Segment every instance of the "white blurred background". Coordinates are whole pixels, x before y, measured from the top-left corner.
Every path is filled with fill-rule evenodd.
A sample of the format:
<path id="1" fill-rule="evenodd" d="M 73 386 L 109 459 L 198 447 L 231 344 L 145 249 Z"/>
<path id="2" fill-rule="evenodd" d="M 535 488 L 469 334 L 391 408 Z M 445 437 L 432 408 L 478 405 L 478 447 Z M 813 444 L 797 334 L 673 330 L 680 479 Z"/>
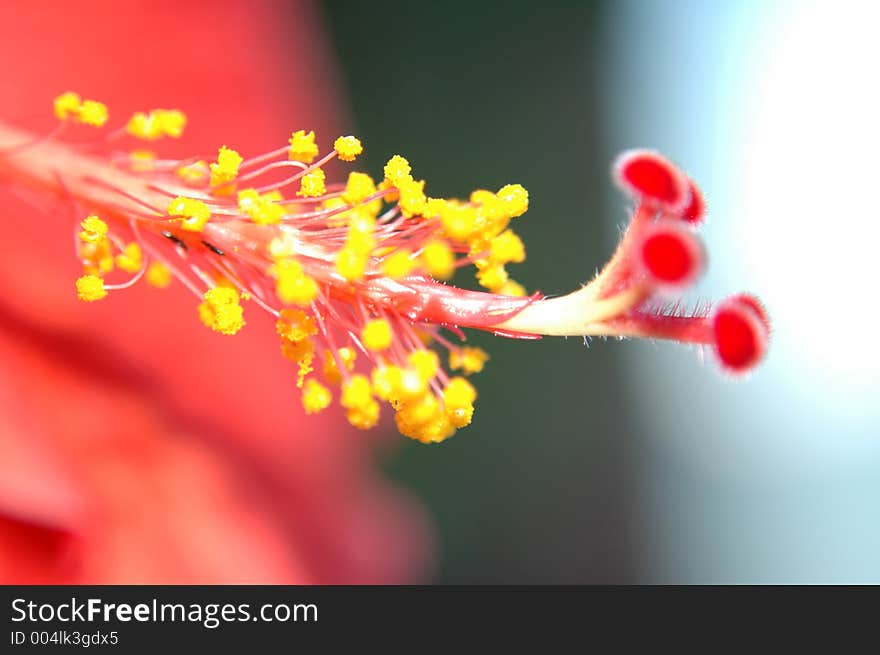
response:
<path id="1" fill-rule="evenodd" d="M 880 206 L 874 196 L 880 188 L 880 37 L 880 3 L 825 0 L 815 2 L 715 1 L 612 2 L 610 51 L 616 64 L 604 67 L 611 126 L 607 157 L 628 146 L 655 147 L 683 165 L 703 187 L 711 212 L 703 233 L 710 255 L 709 271 L 692 298 L 721 297 L 742 290 L 754 291 L 766 302 L 774 327 L 769 359 L 749 380 L 732 382 L 707 365 L 695 373 L 693 361 L 673 348 L 633 343 L 626 349 L 630 386 L 636 395 L 640 498 L 643 573 L 657 582 L 880 582 L 880 313 L 876 296 L 880 247 Z"/>

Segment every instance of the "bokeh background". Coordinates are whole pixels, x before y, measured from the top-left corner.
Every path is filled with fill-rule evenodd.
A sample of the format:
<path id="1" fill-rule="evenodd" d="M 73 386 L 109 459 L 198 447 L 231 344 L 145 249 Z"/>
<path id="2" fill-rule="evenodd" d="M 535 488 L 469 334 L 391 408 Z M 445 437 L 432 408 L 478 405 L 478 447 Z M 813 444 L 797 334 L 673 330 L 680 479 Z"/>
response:
<path id="1" fill-rule="evenodd" d="M 0 189 L 4 238 L 0 245 L 0 353 L 0 582 L 252 582 L 627 583 L 880 582 L 880 312 L 876 296 L 879 211 L 875 200 L 880 144 L 878 2 L 847 0 L 688 0 L 365 2 L 334 0 L 84 0 L 76 5 L 48 0 L 18 0 L 0 4 L 0 50 L 11 63 L 0 80 L 1 118 L 44 134 L 53 125 L 47 100 L 67 87 L 109 102 L 114 117 L 149 106 L 181 106 L 192 118 L 186 139 L 167 147 L 212 152 L 220 137 L 249 154 L 276 146 L 295 127 L 315 128 L 324 140 L 348 128 L 365 141 L 365 169 L 377 175 L 390 154 L 403 153 L 436 196 L 457 196 L 518 181 L 531 191 L 531 210 L 516 223 L 530 256 L 511 273 L 531 290 L 562 294 L 589 278 L 611 253 L 627 216 L 626 200 L 610 184 L 609 164 L 626 147 L 656 148 L 680 164 L 702 186 L 709 203 L 707 274 L 687 297 L 690 303 L 749 290 L 764 298 L 775 325 L 768 360 L 746 380 L 721 375 L 710 354 L 668 343 L 560 339 L 526 342 L 471 335 L 493 358 L 476 380 L 480 395 L 475 423 L 441 445 L 425 447 L 397 435 L 351 431 L 338 411 L 302 418 L 268 318 L 249 315 L 250 329 L 231 340 L 205 332 L 180 284 L 164 292 L 141 287 L 86 307 L 70 291 L 79 270 L 67 230 L 78 218 L 36 211 L 7 189 Z"/>
<path id="2" fill-rule="evenodd" d="M 715 298 L 746 289 L 765 299 L 775 324 L 769 359 L 750 379 L 733 381 L 720 374 L 710 358 L 674 345 L 552 339 L 531 343 L 472 337 L 494 357 L 478 381 L 480 398 L 476 423 L 439 448 L 404 442 L 383 461 L 386 471 L 422 497 L 437 525 L 437 582 L 679 582 L 880 582 L 880 349 L 877 344 L 876 255 L 880 215 L 875 201 L 880 105 L 876 81 L 878 5 L 872 2 L 623 0 L 611 2 L 325 2 L 323 7 L 357 132 L 368 145 L 367 163 L 377 173 L 388 154 L 403 152 L 438 195 L 454 195 L 515 181 L 531 190 L 531 211 L 517 223 L 530 255 L 514 274 L 530 288 L 556 295 L 588 278 L 613 250 L 626 207 L 609 182 L 608 164 L 619 150 L 639 146 L 657 148 L 681 164 L 704 188 L 711 212 L 703 235 L 711 258 L 708 273 L 689 299 Z"/>

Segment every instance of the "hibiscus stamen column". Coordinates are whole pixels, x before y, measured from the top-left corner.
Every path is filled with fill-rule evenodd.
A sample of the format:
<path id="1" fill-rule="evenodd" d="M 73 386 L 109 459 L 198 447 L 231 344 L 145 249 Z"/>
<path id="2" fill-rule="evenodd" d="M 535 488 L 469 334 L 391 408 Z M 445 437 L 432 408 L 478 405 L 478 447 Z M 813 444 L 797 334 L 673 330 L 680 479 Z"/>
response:
<path id="1" fill-rule="evenodd" d="M 507 266 L 525 261 L 525 246 L 509 225 L 528 210 L 528 194 L 522 186 L 510 183 L 496 191 L 476 190 L 465 200 L 429 197 L 405 157 L 391 156 L 378 183 L 364 172 L 352 172 L 342 181 L 328 180 L 324 168 L 332 159 L 353 162 L 364 149 L 354 136 L 340 136 L 322 157 L 314 131 L 294 130 L 287 146 L 248 157 L 223 144 L 214 158 L 163 159 L 141 148 L 119 149 L 125 139 L 152 140 L 182 137 L 187 117 L 175 109 L 156 109 L 133 115 L 124 126 L 86 147 L 28 134 L 0 122 L 0 180 L 70 202 L 83 211 L 77 235 L 77 254 L 84 267 L 75 289 L 83 301 L 98 301 L 143 279 L 158 287 L 177 277 L 198 299 L 196 315 L 209 329 L 232 336 L 245 327 L 248 304 L 275 317 L 282 355 L 297 365 L 294 379 L 307 414 L 325 410 L 336 394 L 351 424 L 364 430 L 377 424 L 383 401 L 392 406 L 401 433 L 424 442 L 440 442 L 471 422 L 477 394 L 468 377 L 482 369 L 489 357 L 480 349 L 456 344 L 468 327 L 516 338 L 583 335 L 659 338 L 713 347 L 723 368 L 737 374 L 751 369 L 765 352 L 769 328 L 765 311 L 754 297 L 740 294 L 694 315 L 664 312 L 661 301 L 693 284 L 706 262 L 696 231 L 706 206 L 694 182 L 657 153 L 636 150 L 622 155 L 614 166 L 615 180 L 636 202 L 630 224 L 612 258 L 593 280 L 564 297 L 544 298 L 509 278 Z M 100 128 L 108 119 L 107 107 L 69 93 L 55 100 L 58 119 Z M 474 267 L 481 291 L 453 287 L 445 282 L 466 267 Z"/>

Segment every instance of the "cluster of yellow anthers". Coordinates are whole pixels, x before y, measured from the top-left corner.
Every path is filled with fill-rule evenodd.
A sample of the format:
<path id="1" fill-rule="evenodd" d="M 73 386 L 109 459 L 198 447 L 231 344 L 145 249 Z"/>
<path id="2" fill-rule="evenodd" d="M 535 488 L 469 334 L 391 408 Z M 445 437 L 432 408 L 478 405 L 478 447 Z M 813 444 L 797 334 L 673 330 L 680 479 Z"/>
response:
<path id="1" fill-rule="evenodd" d="M 696 232 L 705 217 L 705 204 L 695 182 L 659 153 L 641 150 L 622 153 L 612 171 L 619 187 L 635 201 L 631 221 L 614 255 L 589 283 L 560 297 L 526 296 L 523 288 L 508 277 L 507 265 L 525 260 L 524 245 L 508 224 L 528 209 L 528 193 L 518 184 L 473 192 L 467 200 L 430 198 L 405 158 L 395 155 L 388 161 L 378 182 L 365 173 L 351 172 L 344 181 L 329 181 L 323 169 L 332 160 L 353 161 L 364 150 L 358 138 L 342 135 L 323 156 L 312 131 L 294 131 L 287 145 L 247 159 L 225 145 L 211 158 L 161 159 L 148 150 L 111 150 L 112 142 L 127 136 L 149 141 L 182 135 L 187 118 L 178 110 L 160 109 L 138 114 L 87 151 L 54 139 L 70 121 L 100 127 L 108 119 L 105 105 L 66 92 L 55 100 L 55 113 L 63 123 L 50 135 L 38 138 L 0 123 L 0 178 L 68 198 L 90 215 L 82 219 L 75 238 L 84 273 L 75 283 L 79 299 L 95 302 L 142 279 L 162 288 L 175 278 L 198 298 L 198 318 L 216 333 L 232 336 L 245 326 L 245 303 L 252 303 L 274 316 L 283 356 L 298 366 L 297 383 L 305 413 L 322 412 L 337 395 L 351 425 L 365 429 L 379 422 L 380 400 L 392 405 L 400 432 L 423 442 L 441 441 L 472 421 L 476 391 L 465 376 L 481 371 L 488 357 L 482 350 L 450 341 L 443 329 L 461 337 L 464 326 L 516 338 L 583 335 L 661 338 L 713 348 L 721 366 L 731 374 L 747 373 L 764 357 L 769 337 L 769 319 L 759 300 L 745 293 L 731 296 L 711 309 L 689 313 L 663 310 L 663 294 L 683 289 L 697 278 L 706 259 Z M 477 282 L 489 291 L 466 290 L 443 283 L 465 265 L 475 265 Z M 105 282 L 117 270 L 130 276 L 116 285 Z M 441 351 L 448 350 L 448 366 L 441 365 Z"/>
<path id="2" fill-rule="evenodd" d="M 387 162 L 381 183 L 363 172 L 351 172 L 344 183 L 328 183 L 322 166 L 334 158 L 350 163 L 364 150 L 356 136 L 339 136 L 328 155 L 321 157 L 314 131 L 294 131 L 286 147 L 249 159 L 223 145 L 214 162 L 198 159 L 171 162 L 139 149 L 115 158 L 117 166 L 147 182 L 153 193 L 140 196 L 135 212 L 108 211 L 107 222 L 93 215 L 81 222 L 79 255 L 86 273 L 76 283 L 78 296 L 85 301 L 103 300 L 109 291 L 130 286 L 143 275 L 154 286 L 167 286 L 173 273 L 201 298 L 197 313 L 204 324 L 220 334 L 233 335 L 245 325 L 243 301 L 252 300 L 275 316 L 284 356 L 297 364 L 302 403 L 307 414 L 322 411 L 332 403 L 334 386 L 351 425 L 364 429 L 377 425 L 382 400 L 393 406 L 401 433 L 424 442 L 441 441 L 471 422 L 477 391 L 464 377 L 447 374 L 432 343 L 449 350 L 448 367 L 467 375 L 481 371 L 489 356 L 479 348 L 454 345 L 438 333 L 446 321 L 423 306 L 417 318 L 401 304 L 414 294 L 405 281 L 427 281 L 451 291 L 436 280 L 448 280 L 460 266 L 475 264 L 480 285 L 528 304 L 523 288 L 508 277 L 505 265 L 525 260 L 523 243 L 507 224 L 528 208 L 528 194 L 520 185 L 508 185 L 496 192 L 476 190 L 467 201 L 427 197 L 423 180 L 415 180 L 408 160 L 396 155 Z M 124 132 L 142 140 L 181 136 L 187 117 L 178 110 L 158 109 L 133 115 Z M 116 268 L 135 276 L 114 286 L 103 279 Z M 184 270 L 171 263 L 172 258 L 185 260 Z M 68 102 L 66 93 L 56 101 L 56 109 Z M 296 193 L 284 198 L 290 186 Z"/>

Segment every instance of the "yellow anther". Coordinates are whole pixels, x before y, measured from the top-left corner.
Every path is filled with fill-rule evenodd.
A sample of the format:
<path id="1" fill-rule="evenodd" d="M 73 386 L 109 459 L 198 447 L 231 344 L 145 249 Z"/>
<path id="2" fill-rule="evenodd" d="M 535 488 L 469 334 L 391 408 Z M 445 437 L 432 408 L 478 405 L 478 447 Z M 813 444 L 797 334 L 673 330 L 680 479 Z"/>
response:
<path id="1" fill-rule="evenodd" d="M 277 260 L 270 269 L 270 273 L 277 279 L 276 292 L 283 303 L 307 306 L 317 298 L 319 292 L 319 288 L 315 280 L 304 272 L 300 263 L 292 259 Z"/>
<path id="2" fill-rule="evenodd" d="M 509 278 L 502 286 L 498 288 L 495 292 L 501 295 L 515 296 L 522 297 L 527 295 L 526 289 L 519 283 Z"/>
<path id="3" fill-rule="evenodd" d="M 369 257 L 367 253 L 362 252 L 355 248 L 347 246 L 338 251 L 335 261 L 335 269 L 342 277 L 351 282 L 358 281 L 362 279 L 366 270 Z"/>
<path id="4" fill-rule="evenodd" d="M 309 373 L 314 354 L 314 344 L 311 339 L 307 338 L 299 341 L 294 341 L 282 339 L 281 344 L 281 355 L 290 361 L 299 365 L 301 370 L 308 368 Z"/>
<path id="5" fill-rule="evenodd" d="M 452 239 L 461 242 L 465 242 L 472 237 L 477 228 L 477 212 L 475 208 L 469 205 L 463 205 L 450 202 L 446 202 L 440 210 L 440 216 L 442 225 L 447 236 Z"/>
<path id="6" fill-rule="evenodd" d="M 417 181 L 410 179 L 404 179 L 397 185 L 400 193 L 399 204 L 402 214 L 408 218 L 421 214 L 425 209 L 427 201 L 424 191 L 425 181 Z"/>
<path id="7" fill-rule="evenodd" d="M 167 136 L 178 139 L 182 134 L 187 120 L 184 113 L 175 109 L 155 109 L 147 113 L 137 112 L 131 117 L 126 125 L 126 132 L 135 137 L 148 140 L 155 140 Z"/>
<path id="8" fill-rule="evenodd" d="M 289 159 L 299 161 L 308 164 L 312 163 L 319 153 L 319 149 L 315 142 L 315 132 L 311 131 L 307 133 L 302 129 L 293 133 L 289 140 Z"/>
<path id="9" fill-rule="evenodd" d="M 106 238 L 109 229 L 107 224 L 97 216 L 91 215 L 81 222 L 81 226 L 82 230 L 79 234 L 80 240 L 86 243 L 97 244 Z"/>
<path id="10" fill-rule="evenodd" d="M 81 99 L 79 95 L 73 92 L 66 92 L 54 98 L 54 112 L 56 117 L 60 120 L 64 121 L 71 117 L 78 118 L 81 103 Z"/>
<path id="11" fill-rule="evenodd" d="M 158 288 L 164 288 L 168 287 L 171 281 L 172 277 L 171 271 L 162 263 L 158 261 L 153 261 L 148 267 L 145 275 L 147 283 Z"/>
<path id="12" fill-rule="evenodd" d="M 412 270 L 416 263 L 412 258 L 411 252 L 406 249 L 399 249 L 387 256 L 382 263 L 382 270 L 383 274 L 393 279 L 399 279 L 407 276 Z"/>
<path id="13" fill-rule="evenodd" d="M 465 374 L 479 373 L 483 369 L 485 362 L 489 360 L 489 355 L 484 351 L 477 347 L 470 347 L 466 346 L 450 352 L 449 361 L 450 367 L 454 370 L 462 369 Z"/>
<path id="14" fill-rule="evenodd" d="M 189 198 L 183 197 L 177 197 L 170 202 L 167 208 L 167 212 L 169 216 L 182 217 L 181 228 L 188 231 L 199 232 L 204 228 L 210 218 L 210 210 L 204 202 Z"/>
<path id="15" fill-rule="evenodd" d="M 373 399 L 371 386 L 367 377 L 361 374 L 354 374 L 343 384 L 340 402 L 342 406 L 348 409 L 361 409 L 366 407 Z"/>
<path id="16" fill-rule="evenodd" d="M 121 269 L 129 273 L 134 273 L 140 270 L 143 264 L 143 260 L 142 251 L 138 243 L 133 242 L 126 245 L 122 252 L 116 258 L 116 265 Z"/>
<path id="17" fill-rule="evenodd" d="M 302 392 L 302 404 L 304 409 L 307 414 L 312 414 L 317 413 L 327 408 L 330 404 L 332 400 L 332 394 L 329 389 L 313 378 L 306 380 Z"/>
<path id="18" fill-rule="evenodd" d="M 108 110 L 106 105 L 100 102 L 92 100 L 85 100 L 80 107 L 79 114 L 79 121 L 85 124 L 96 127 L 101 127 L 107 122 L 109 115 Z"/>
<path id="19" fill-rule="evenodd" d="M 407 356 L 407 360 L 410 365 L 419 375 L 425 382 L 429 382 L 436 374 L 439 368 L 439 357 L 435 351 L 427 349 L 418 349 L 413 351 Z"/>
<path id="20" fill-rule="evenodd" d="M 392 344 L 392 333 L 390 325 L 387 320 L 380 318 L 368 321 L 364 326 L 361 335 L 364 346 L 371 351 L 378 352 L 386 349 Z"/>
<path id="21" fill-rule="evenodd" d="M 395 392 L 395 398 L 402 401 L 406 401 L 419 397 L 427 391 L 428 387 L 428 381 L 424 379 L 418 371 L 412 368 L 401 369 L 399 384 Z"/>
<path id="22" fill-rule="evenodd" d="M 465 407 L 473 404 L 477 397 L 477 393 L 475 388 L 469 381 L 462 377 L 454 377 L 450 379 L 443 392 L 443 397 L 444 403 L 447 409 L 452 408 Z"/>
<path id="23" fill-rule="evenodd" d="M 326 194 L 325 181 L 325 174 L 323 170 L 319 168 L 304 175 L 301 179 L 301 188 L 296 194 L 301 197 L 318 197 Z"/>
<path id="24" fill-rule="evenodd" d="M 520 216 L 527 211 L 529 203 L 529 196 L 527 190 L 519 184 L 509 184 L 501 188 L 496 195 L 501 204 L 506 215 L 511 218 Z"/>
<path id="25" fill-rule="evenodd" d="M 182 136 L 187 120 L 186 116 L 182 111 L 175 109 L 168 110 L 162 109 L 157 109 L 153 111 L 157 115 L 163 134 L 172 138 L 179 138 Z"/>
<path id="26" fill-rule="evenodd" d="M 351 425 L 359 429 L 366 430 L 372 428 L 378 423 L 380 412 L 380 406 L 377 401 L 372 400 L 364 406 L 356 409 L 349 409 L 346 414 L 348 420 Z"/>
<path id="27" fill-rule="evenodd" d="M 233 288 L 222 286 L 217 286 L 207 291 L 204 296 L 204 301 L 197 307 L 200 318 L 205 325 L 213 330 L 226 335 L 235 335 L 245 324 L 243 317 L 243 309 L 239 302 L 239 293 Z"/>
<path id="28" fill-rule="evenodd" d="M 84 275 L 76 280 L 76 285 L 77 295 L 80 300 L 87 302 L 92 302 L 105 298 L 108 294 L 105 288 L 103 279 L 95 275 Z"/>
<path id="29" fill-rule="evenodd" d="M 301 310 L 288 308 L 285 308 L 280 311 L 280 315 L 276 325 L 277 332 L 282 338 L 295 343 L 302 341 L 317 334 L 317 327 L 313 318 Z"/>
<path id="30" fill-rule="evenodd" d="M 330 350 L 324 350 L 323 374 L 326 380 L 332 384 L 337 384 L 341 381 L 342 377 L 333 354 Z M 352 349 L 348 347 L 343 347 L 338 349 L 336 354 L 346 371 L 353 371 L 356 359 L 356 352 Z"/>
<path id="31" fill-rule="evenodd" d="M 509 262 L 518 263 L 525 261 L 525 249 L 520 237 L 511 230 L 506 230 L 492 239 L 490 243 L 490 260 L 498 264 L 505 264 Z"/>
<path id="32" fill-rule="evenodd" d="M 353 205 L 357 204 L 373 193 L 376 193 L 377 189 L 374 181 L 369 175 L 358 172 L 351 172 L 348 177 L 345 189 L 342 197 L 346 203 Z"/>
<path id="33" fill-rule="evenodd" d="M 377 397 L 386 401 L 399 397 L 402 375 L 402 371 L 398 366 L 392 365 L 381 365 L 374 368 L 371 375 L 373 389 Z"/>
<path id="34" fill-rule="evenodd" d="M 402 405 L 397 413 L 398 425 L 402 423 L 411 429 L 417 426 L 423 425 L 437 418 L 442 412 L 440 404 L 436 396 L 430 392 L 425 392 L 420 396 L 409 401 Z"/>
<path id="35" fill-rule="evenodd" d="M 455 261 L 453 251 L 447 243 L 438 240 L 434 240 L 426 244 L 421 255 L 421 261 L 427 271 L 434 277 L 443 280 L 451 278 L 455 270 Z"/>
<path id="36" fill-rule="evenodd" d="M 473 404 L 477 396 L 476 390 L 468 381 L 460 377 L 455 377 L 450 380 L 443 392 L 443 398 L 446 414 L 453 426 L 457 428 L 464 427 L 471 422 L 474 411 Z"/>
<path id="37" fill-rule="evenodd" d="M 419 427 L 415 438 L 424 443 L 437 443 L 441 442 L 455 434 L 456 431 L 455 426 L 446 414 L 441 414 L 427 423 Z"/>
<path id="38" fill-rule="evenodd" d="M 176 173 L 187 185 L 194 186 L 201 185 L 208 177 L 210 173 L 208 165 L 205 161 L 201 160 L 178 168 Z"/>
<path id="39" fill-rule="evenodd" d="M 285 212 L 279 201 L 283 199 L 279 191 L 274 191 L 261 195 L 254 189 L 246 189 L 238 192 L 238 208 L 252 218 L 255 223 L 263 225 L 280 223 Z"/>
<path id="40" fill-rule="evenodd" d="M 412 180 L 411 171 L 411 167 L 408 161 L 400 155 L 394 155 L 387 163 L 384 169 L 385 181 L 397 187 L 402 183 L 406 181 Z"/>
<path id="41" fill-rule="evenodd" d="M 234 180 L 237 176 L 243 159 L 238 152 L 222 145 L 218 152 L 217 162 L 210 164 L 210 185 L 214 187 L 226 184 Z"/>
<path id="42" fill-rule="evenodd" d="M 363 152 L 363 147 L 359 139 L 353 136 L 340 136 L 334 143 L 334 148 L 340 160 L 345 161 L 354 161 L 356 157 Z"/>
<path id="43" fill-rule="evenodd" d="M 476 276 L 480 285 L 494 292 L 498 292 L 508 281 L 508 273 L 503 265 L 491 265 L 482 268 L 477 272 Z"/>
<path id="44" fill-rule="evenodd" d="M 297 253 L 298 249 L 298 242 L 290 233 L 284 232 L 278 237 L 272 239 L 269 244 L 268 249 L 269 254 L 273 259 L 278 260 L 294 257 Z"/>

